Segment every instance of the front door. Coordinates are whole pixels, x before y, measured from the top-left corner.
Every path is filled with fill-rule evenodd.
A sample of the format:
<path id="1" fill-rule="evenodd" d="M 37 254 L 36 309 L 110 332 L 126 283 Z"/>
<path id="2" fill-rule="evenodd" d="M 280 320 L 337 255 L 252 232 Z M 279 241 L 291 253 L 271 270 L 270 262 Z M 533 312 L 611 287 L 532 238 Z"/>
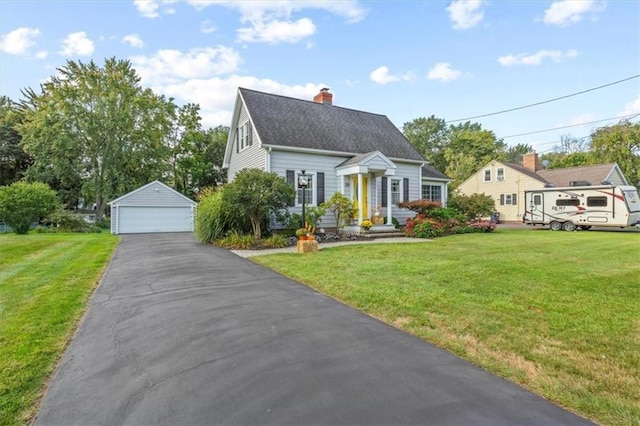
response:
<path id="1" fill-rule="evenodd" d="M 362 219 L 369 219 L 370 217 L 368 197 L 368 177 L 363 175 L 362 180 L 363 193 L 362 196 Z M 358 175 L 352 177 L 352 186 L 354 189 L 355 198 L 354 199 L 356 207 L 359 207 L 360 203 L 360 196 L 358 189 Z"/>

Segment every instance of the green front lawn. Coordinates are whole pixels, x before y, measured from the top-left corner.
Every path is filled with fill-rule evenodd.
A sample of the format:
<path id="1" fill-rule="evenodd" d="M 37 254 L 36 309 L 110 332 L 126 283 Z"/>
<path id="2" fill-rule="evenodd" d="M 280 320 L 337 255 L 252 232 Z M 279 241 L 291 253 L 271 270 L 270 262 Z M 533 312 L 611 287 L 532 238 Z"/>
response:
<path id="1" fill-rule="evenodd" d="M 44 389 L 45 383 L 72 335 L 79 319 L 85 310 L 87 300 L 98 282 L 118 242 L 118 238 L 108 234 L 32 234 L 26 235 L 0 234 L 0 425 L 25 424 L 34 413 L 35 406 Z"/>
<path id="2" fill-rule="evenodd" d="M 573 411 L 603 424 L 640 425 L 640 234 L 631 232 L 553 232 L 546 230 L 499 230 L 493 233 L 450 236 L 421 244 L 376 244 L 330 247 L 313 254 L 281 254 L 253 257 L 254 261 L 271 268 L 386 322 L 451 351 L 497 374 L 507 378 Z"/>

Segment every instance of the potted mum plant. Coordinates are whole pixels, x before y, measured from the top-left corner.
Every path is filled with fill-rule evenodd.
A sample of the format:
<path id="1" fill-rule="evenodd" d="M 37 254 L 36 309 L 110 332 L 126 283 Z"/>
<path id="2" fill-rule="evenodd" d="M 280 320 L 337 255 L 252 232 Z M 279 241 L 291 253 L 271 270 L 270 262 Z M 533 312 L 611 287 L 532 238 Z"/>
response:
<path id="1" fill-rule="evenodd" d="M 366 231 L 368 231 L 373 225 L 373 223 L 368 219 L 364 219 L 366 220 L 363 220 L 360 226 Z"/>

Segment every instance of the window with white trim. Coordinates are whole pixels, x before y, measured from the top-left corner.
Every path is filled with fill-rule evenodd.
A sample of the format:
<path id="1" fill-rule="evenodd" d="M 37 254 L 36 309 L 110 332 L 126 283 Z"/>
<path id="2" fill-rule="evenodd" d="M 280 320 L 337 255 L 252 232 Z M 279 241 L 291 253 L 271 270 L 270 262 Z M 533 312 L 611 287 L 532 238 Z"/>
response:
<path id="1" fill-rule="evenodd" d="M 305 205 L 314 205 L 314 191 L 315 183 L 314 174 L 307 172 L 305 174 L 307 181 L 307 186 L 305 190 L 297 185 L 296 204 L 298 206 L 302 206 L 303 196 L 303 191 L 305 191 L 304 197 Z M 297 174 L 298 182 L 302 174 L 303 173 L 299 172 Z"/>
<path id="2" fill-rule="evenodd" d="M 401 187 L 401 180 L 399 179 L 391 179 L 391 203 L 396 206 L 400 203 Z"/>
<path id="3" fill-rule="evenodd" d="M 513 193 L 514 194 L 501 194 L 500 197 L 500 205 L 517 205 L 517 194 Z"/>
<path id="4" fill-rule="evenodd" d="M 491 180 L 491 169 L 485 169 L 484 172 L 484 182 L 490 182 Z"/>
<path id="5" fill-rule="evenodd" d="M 505 175 L 505 173 L 504 168 L 497 168 L 496 175 L 497 180 L 500 181 L 504 181 Z"/>
<path id="6" fill-rule="evenodd" d="M 239 151 L 243 150 L 252 144 L 252 128 L 251 123 L 248 121 L 236 129 L 236 138 L 238 146 Z"/>
<path id="7" fill-rule="evenodd" d="M 437 202 L 442 202 L 442 187 L 439 185 L 432 185 L 422 184 L 422 199 Z"/>

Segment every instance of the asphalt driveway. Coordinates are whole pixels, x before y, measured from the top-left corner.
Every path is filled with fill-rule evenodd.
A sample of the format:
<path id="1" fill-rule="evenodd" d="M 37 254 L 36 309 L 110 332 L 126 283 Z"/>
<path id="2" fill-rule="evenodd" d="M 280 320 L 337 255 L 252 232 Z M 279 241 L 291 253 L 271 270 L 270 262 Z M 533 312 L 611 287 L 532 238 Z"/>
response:
<path id="1" fill-rule="evenodd" d="M 458 358 L 223 249 L 197 243 L 191 234 L 125 235 L 91 303 L 90 308 L 51 383 L 37 417 L 36 424 L 81 425 L 151 424 L 156 425 L 232 424 L 269 424 L 398 425 L 402 424 L 511 425 L 587 424 L 585 420 Z"/>

